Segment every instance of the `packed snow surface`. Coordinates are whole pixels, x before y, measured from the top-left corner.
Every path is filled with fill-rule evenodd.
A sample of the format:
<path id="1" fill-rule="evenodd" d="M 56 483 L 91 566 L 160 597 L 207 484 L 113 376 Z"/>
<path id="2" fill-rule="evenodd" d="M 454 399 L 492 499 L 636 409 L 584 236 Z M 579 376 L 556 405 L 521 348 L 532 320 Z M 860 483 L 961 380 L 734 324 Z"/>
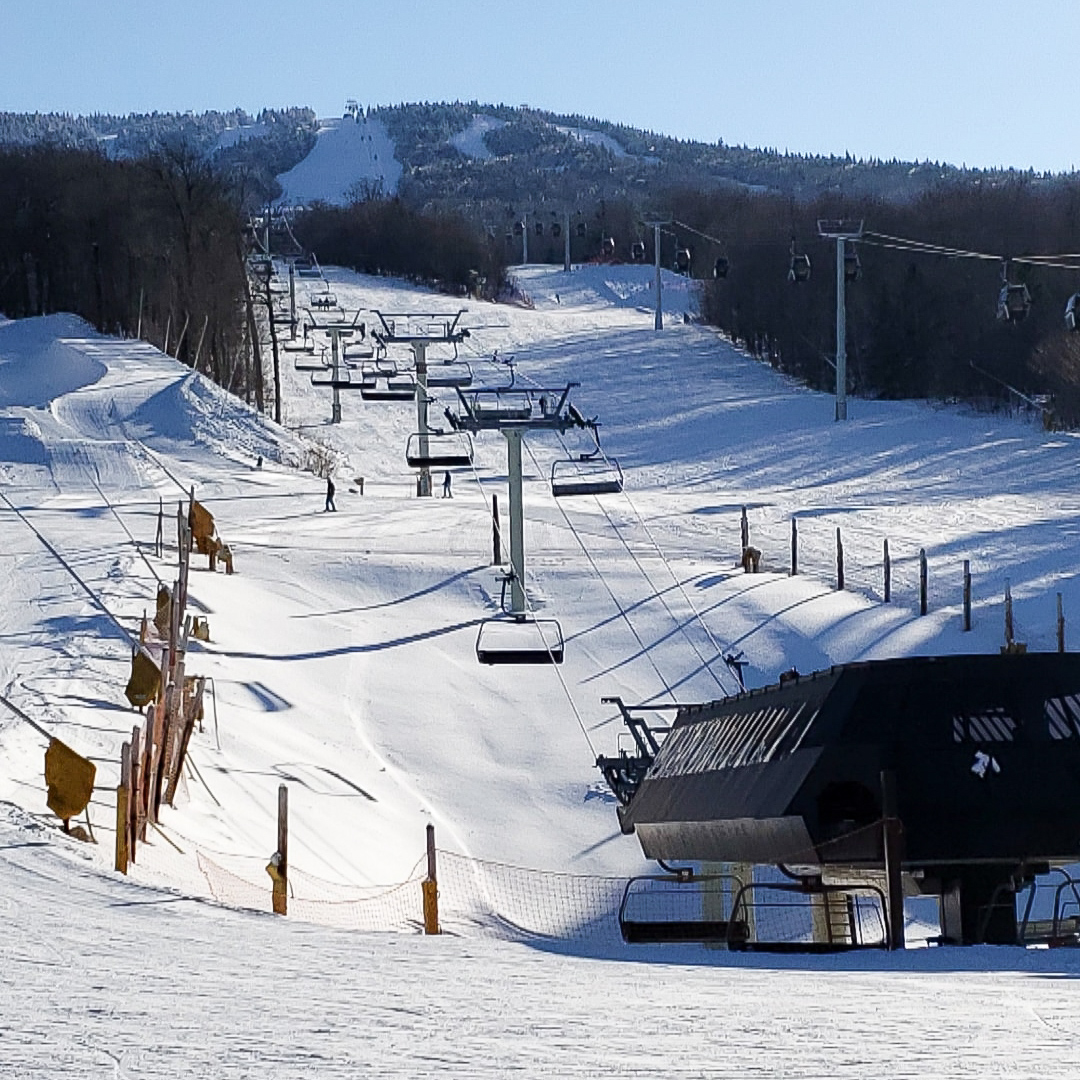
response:
<path id="1" fill-rule="evenodd" d="M 449 139 L 451 145 L 467 156 L 479 160 L 486 160 L 495 156 L 487 146 L 483 137 L 490 131 L 498 130 L 506 125 L 506 121 L 482 114 L 475 114 L 469 126 Z"/>
<path id="2" fill-rule="evenodd" d="M 0 903 L 7 929 L 0 943 L 0 1073 L 20 1077 L 447 1076 L 1075 1076 L 1079 1028 L 1071 986 L 1080 964 L 1067 950 L 937 949 L 779 960 L 694 948 L 630 948 L 608 932 L 625 877 L 646 869 L 635 839 L 621 835 L 593 756 L 616 750 L 621 724 L 604 695 L 635 702 L 712 700 L 736 688 L 718 653 L 744 652 L 749 686 L 861 658 L 998 650 L 1006 580 L 1015 599 L 1017 636 L 1034 649 L 1054 648 L 1056 592 L 1068 616 L 1080 608 L 1077 439 L 1016 418 L 923 403 L 849 402 L 850 421 L 834 424 L 832 398 L 796 385 L 696 323 L 690 283 L 664 274 L 665 330 L 654 331 L 651 267 L 518 268 L 520 305 L 464 303 L 469 338 L 458 349 L 429 348 L 430 366 L 470 363 L 476 384 L 517 385 L 565 388 L 625 473 L 625 494 L 555 502 L 548 483 L 553 462 L 590 449 L 587 438 L 529 435 L 525 453 L 526 576 L 531 607 L 562 624 L 567 656 L 562 667 L 488 668 L 475 661 L 477 628 L 500 604 L 491 533 L 491 496 L 506 519 L 506 441 L 477 435 L 474 468 L 454 470 L 452 498 L 419 498 L 404 453 L 416 407 L 342 393 L 342 423 L 330 425 L 330 395 L 282 353 L 283 428 L 143 342 L 110 339 L 65 315 L 0 324 L 0 694 L 97 765 L 92 846 L 61 836 L 44 806 L 41 733 L 0 706 Z M 196 555 L 188 608 L 210 621 L 210 642 L 191 645 L 187 671 L 212 678 L 214 692 L 177 802 L 141 847 L 127 880 L 111 871 L 119 749 L 139 719 L 122 697 L 140 617 L 176 572 L 174 513 L 192 486 L 235 553 L 237 574 L 210 573 Z M 327 271 L 336 299 L 370 328 L 382 314 L 455 312 L 459 303 L 393 281 Z M 278 785 L 289 785 L 292 916 L 267 915 Z M 446 935 L 422 938 L 417 877 L 428 822 L 437 828 Z M 747 576 L 738 565 L 743 507 L 764 572 Z M 337 513 L 324 513 L 325 484 L 304 466 L 334 460 Z M 963 560 L 974 575 L 974 630 L 960 626 Z M 918 616 L 918 551 L 930 561 L 930 613 Z M 887 537 L 893 558 L 893 603 L 881 602 L 881 548 Z M 799 576 L 787 573 L 792 515 L 799 517 Z M 836 529 L 842 529 L 848 588 L 834 582 Z M 435 388 L 432 420 L 458 403 L 454 390 Z M 153 554 L 160 505 L 164 514 L 165 556 Z M 454 899 L 458 880 L 474 884 L 472 906 Z M 324 284 L 302 282 L 300 304 Z"/>

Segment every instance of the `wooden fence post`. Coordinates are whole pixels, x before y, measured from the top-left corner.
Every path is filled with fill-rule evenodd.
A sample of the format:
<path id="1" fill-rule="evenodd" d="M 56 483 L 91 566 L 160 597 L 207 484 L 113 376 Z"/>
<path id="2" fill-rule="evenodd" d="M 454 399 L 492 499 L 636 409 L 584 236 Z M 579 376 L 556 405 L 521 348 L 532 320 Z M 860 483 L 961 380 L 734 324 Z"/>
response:
<path id="1" fill-rule="evenodd" d="M 925 616 L 928 610 L 928 569 L 926 553 L 924 548 L 920 548 L 919 557 L 920 581 L 920 615 Z"/>
<path id="2" fill-rule="evenodd" d="M 129 802 L 131 783 L 131 744 L 125 741 L 121 748 L 121 764 L 120 781 L 116 789 L 117 799 L 115 859 L 115 870 L 127 875 L 129 860 Z"/>
<path id="3" fill-rule="evenodd" d="M 798 536 L 797 520 L 793 515 L 791 522 L 791 575 L 794 576 L 798 574 L 798 560 L 797 556 Z"/>
<path id="4" fill-rule="evenodd" d="M 164 553 L 163 530 L 163 521 L 164 517 L 163 504 L 163 500 L 159 495 L 159 510 L 155 540 L 155 553 L 158 558 L 162 558 Z"/>
<path id="5" fill-rule="evenodd" d="M 741 520 L 740 524 L 741 536 L 741 545 L 740 556 L 744 553 L 749 546 L 749 530 L 746 506 L 743 506 L 741 512 Z"/>
<path id="6" fill-rule="evenodd" d="M 888 538 L 885 538 L 883 544 L 884 553 L 883 560 L 884 588 L 884 602 L 891 602 L 891 563 Z"/>
<path id="7" fill-rule="evenodd" d="M 970 561 L 965 559 L 963 563 L 963 631 L 971 631 L 971 584 Z"/>
<path id="8" fill-rule="evenodd" d="M 1057 593 L 1057 650 L 1060 654 L 1065 652 L 1065 621 L 1063 611 L 1063 603 L 1062 592 Z"/>
<path id="9" fill-rule="evenodd" d="M 837 576 L 837 590 L 844 590 L 845 586 L 843 548 L 840 527 L 836 527 L 836 554 Z"/>
<path id="10" fill-rule="evenodd" d="M 288 869 L 288 803 L 287 786 L 281 783 L 278 790 L 278 809 L 277 850 L 266 868 L 272 879 L 272 903 L 273 913 L 285 916 L 287 913 Z"/>
<path id="11" fill-rule="evenodd" d="M 435 838 L 434 824 L 429 823 L 426 828 L 427 852 L 427 877 L 422 883 L 424 930 L 425 935 L 440 934 L 438 918 L 438 895 Z"/>
<path id="12" fill-rule="evenodd" d="M 1005 590 L 1005 641 L 1006 649 L 1011 649 L 1014 644 L 1013 608 L 1010 584 L 1006 579 Z"/>
<path id="13" fill-rule="evenodd" d="M 493 551 L 493 565 L 499 566 L 502 565 L 501 541 L 501 531 L 498 507 L 498 495 L 493 493 L 492 500 Z"/>
<path id="14" fill-rule="evenodd" d="M 129 825 L 128 862 L 135 862 L 137 842 L 144 835 L 145 825 L 143 794 L 144 767 L 141 735 L 143 730 L 138 726 L 134 726 L 130 746 L 130 759 L 128 793 L 128 821 Z"/>

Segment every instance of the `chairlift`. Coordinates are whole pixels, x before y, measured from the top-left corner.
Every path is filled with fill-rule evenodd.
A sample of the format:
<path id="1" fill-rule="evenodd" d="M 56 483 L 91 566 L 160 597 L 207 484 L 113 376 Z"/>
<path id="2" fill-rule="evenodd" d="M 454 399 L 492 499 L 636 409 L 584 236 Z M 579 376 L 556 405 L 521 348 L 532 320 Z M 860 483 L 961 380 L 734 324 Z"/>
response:
<path id="1" fill-rule="evenodd" d="M 396 379 L 390 378 L 383 385 L 362 380 L 360 384 L 361 399 L 373 401 L 414 401 L 416 392 L 416 384 L 411 378 L 405 379 Z"/>
<path id="2" fill-rule="evenodd" d="M 524 223 L 518 219 L 513 226 L 513 232 L 514 236 L 521 237 L 524 231 Z"/>
<path id="3" fill-rule="evenodd" d="M 552 464 L 551 477 L 551 494 L 557 498 L 572 496 L 615 494 L 623 491 L 624 485 L 621 468 L 614 459 L 584 455 L 580 457 L 557 460 Z"/>
<path id="4" fill-rule="evenodd" d="M 616 245 L 615 241 L 613 237 L 603 237 L 601 241 L 601 257 L 609 259 L 614 257 Z"/>
<path id="5" fill-rule="evenodd" d="M 788 274 L 788 281 L 795 283 L 803 283 L 809 280 L 811 272 L 811 264 L 809 256 L 804 253 L 799 254 L 792 252 Z"/>
<path id="6" fill-rule="evenodd" d="M 313 351 L 297 355 L 294 361 L 294 369 L 298 372 L 316 372 L 328 370 L 330 366 L 321 355 L 316 357 Z"/>
<path id="7" fill-rule="evenodd" d="M 1029 313 L 1031 305 L 1031 297 L 1026 285 L 1020 284 L 1005 283 L 1000 290 L 997 307 L 997 319 L 1012 322 L 1022 322 Z"/>
<path id="8" fill-rule="evenodd" d="M 632 243 L 631 248 L 631 257 L 633 261 L 639 262 L 644 261 L 646 254 L 646 246 L 644 241 L 638 240 Z"/>
<path id="9" fill-rule="evenodd" d="M 727 256 L 722 255 L 717 257 L 714 263 L 713 273 L 714 279 L 726 279 L 729 268 L 729 260 Z"/>
<path id="10" fill-rule="evenodd" d="M 337 299 L 335 294 L 330 292 L 316 294 L 310 298 L 310 303 L 313 308 L 323 310 L 334 309 L 337 305 Z"/>
<path id="11" fill-rule="evenodd" d="M 529 392 L 507 388 L 486 388 L 472 390 L 468 396 L 467 404 L 473 415 L 479 419 L 500 422 L 526 421 L 532 417 L 532 399 Z"/>
<path id="12" fill-rule="evenodd" d="M 1075 332 L 1080 331 L 1080 293 L 1073 293 L 1067 302 L 1065 313 L 1065 321 L 1066 329 L 1071 332 Z"/>
<path id="13" fill-rule="evenodd" d="M 551 236 L 556 239 L 561 237 L 562 226 L 558 221 L 554 221 L 551 226 Z"/>
<path id="14" fill-rule="evenodd" d="M 674 270 L 679 273 L 684 274 L 688 274 L 690 269 L 691 259 L 691 253 L 688 247 L 681 247 L 676 249 L 674 261 Z"/>
<path id="15" fill-rule="evenodd" d="M 449 387 L 466 387 L 471 385 L 473 376 L 472 370 L 469 364 L 464 362 L 458 362 L 439 368 L 428 368 L 427 385 L 432 388 Z"/>
<path id="16" fill-rule="evenodd" d="M 587 233 L 587 227 L 585 221 L 579 221 L 576 225 L 576 233 L 577 237 L 582 239 L 586 237 Z"/>
<path id="17" fill-rule="evenodd" d="M 406 451 L 406 461 L 410 468 L 445 468 L 471 466 L 473 462 L 473 449 L 472 442 L 468 434 L 463 432 L 446 432 L 438 430 L 422 434 L 418 432 L 409 436 Z"/>
<path id="18" fill-rule="evenodd" d="M 668 873 L 635 876 L 627 882 L 618 914 L 619 928 L 624 941 L 631 944 L 745 941 L 749 934 L 748 923 L 734 922 L 722 915 L 742 888 L 742 881 L 733 874 L 695 874 L 688 868 Z"/>
<path id="19" fill-rule="evenodd" d="M 564 656 L 564 641 L 561 626 L 556 619 L 540 619 L 524 614 L 507 614 L 481 622 L 476 641 L 476 655 L 480 663 L 490 665 L 525 665 L 562 664 Z"/>
<path id="20" fill-rule="evenodd" d="M 857 252 L 852 248 L 845 247 L 843 259 L 843 269 L 845 282 L 853 282 L 859 280 L 862 275 L 862 267 Z"/>
<path id="21" fill-rule="evenodd" d="M 535 235 L 539 237 L 542 237 L 544 233 L 544 227 L 542 221 L 537 220 L 534 227 Z"/>
<path id="22" fill-rule="evenodd" d="M 311 374 L 311 384 L 316 387 L 331 388 L 338 390 L 364 390 L 368 385 L 362 378 L 354 379 L 351 371 L 346 368 L 340 368 L 335 372 L 333 368 L 327 367 Z"/>
<path id="23" fill-rule="evenodd" d="M 305 336 L 303 339 L 286 341 L 282 347 L 285 352 L 298 353 L 306 353 L 310 354 L 314 353 L 315 345 L 314 341 L 310 340 Z"/>

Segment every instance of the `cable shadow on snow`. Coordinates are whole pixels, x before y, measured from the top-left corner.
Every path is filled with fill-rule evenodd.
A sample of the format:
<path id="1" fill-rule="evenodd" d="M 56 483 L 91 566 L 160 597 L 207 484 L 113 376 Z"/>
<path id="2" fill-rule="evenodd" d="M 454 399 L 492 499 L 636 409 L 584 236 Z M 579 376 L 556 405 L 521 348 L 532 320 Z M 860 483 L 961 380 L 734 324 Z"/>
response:
<path id="1" fill-rule="evenodd" d="M 426 587 L 393 599 L 366 605 L 316 612 L 302 613 L 288 616 L 292 619 L 306 619 L 336 616 L 340 615 L 379 610 L 431 595 L 477 572 L 489 569 L 488 565 L 484 564 L 454 574 Z"/>
<path id="2" fill-rule="evenodd" d="M 276 654 L 244 651 L 208 650 L 213 655 L 231 659 L 240 659 L 278 661 L 296 661 L 326 659 L 331 657 L 355 654 L 367 654 L 376 653 L 477 627 L 486 619 L 476 618 L 426 631 L 408 635 L 382 642 L 368 644 L 344 646 L 339 648 L 288 654 Z"/>

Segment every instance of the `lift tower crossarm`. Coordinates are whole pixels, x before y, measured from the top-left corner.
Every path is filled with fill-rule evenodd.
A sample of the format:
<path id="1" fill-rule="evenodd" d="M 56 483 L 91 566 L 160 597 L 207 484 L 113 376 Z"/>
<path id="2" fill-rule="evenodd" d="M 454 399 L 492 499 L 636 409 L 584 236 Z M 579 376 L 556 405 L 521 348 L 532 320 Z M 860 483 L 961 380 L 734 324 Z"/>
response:
<path id="1" fill-rule="evenodd" d="M 422 312 L 398 313 L 373 311 L 381 326 L 372 330 L 372 335 L 380 345 L 408 344 L 413 350 L 416 378 L 417 432 L 417 459 L 426 461 L 430 457 L 428 413 L 428 374 L 426 350 L 431 344 L 451 344 L 456 345 L 469 336 L 469 330 L 458 325 L 467 309 L 461 308 L 454 312 Z M 431 469 L 427 463 L 419 467 L 418 495 L 425 496 L 432 495 Z"/>

